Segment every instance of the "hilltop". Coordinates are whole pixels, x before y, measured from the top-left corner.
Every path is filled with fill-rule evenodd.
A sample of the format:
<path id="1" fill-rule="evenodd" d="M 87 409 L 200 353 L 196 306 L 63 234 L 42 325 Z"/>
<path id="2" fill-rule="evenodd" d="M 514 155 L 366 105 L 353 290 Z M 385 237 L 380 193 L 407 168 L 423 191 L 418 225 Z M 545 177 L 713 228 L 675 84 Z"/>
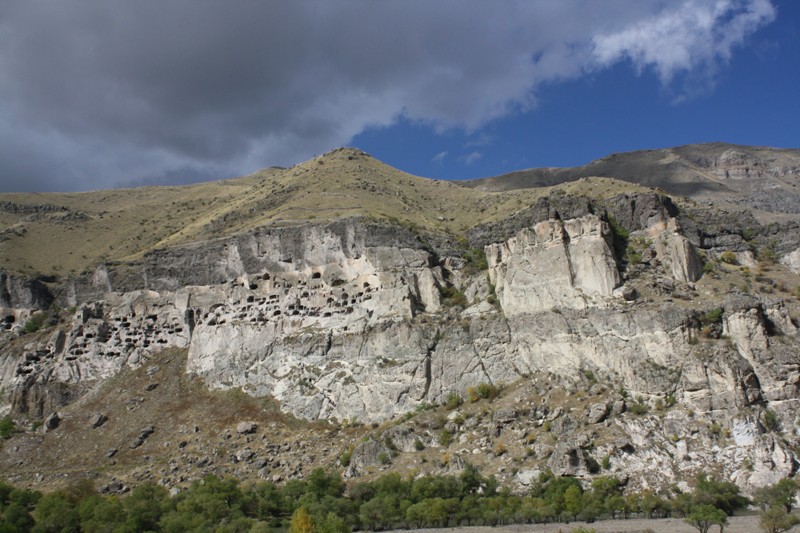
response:
<path id="1" fill-rule="evenodd" d="M 328 221 L 355 216 L 394 221 L 437 235 L 464 235 L 468 229 L 480 224 L 499 220 L 526 207 L 550 193 L 550 187 L 506 192 L 487 192 L 460 187 L 457 183 L 415 177 L 393 168 L 356 149 L 342 148 L 287 169 L 271 168 L 241 178 L 177 187 L 149 187 L 77 193 L 0 194 L 0 269 L 32 275 L 61 276 L 78 274 L 99 262 L 122 262 L 138 259 L 155 250 L 239 234 L 258 227 Z M 611 179 L 603 179 L 587 189 L 576 183 L 563 192 L 594 195 L 600 198 L 646 189 Z"/>

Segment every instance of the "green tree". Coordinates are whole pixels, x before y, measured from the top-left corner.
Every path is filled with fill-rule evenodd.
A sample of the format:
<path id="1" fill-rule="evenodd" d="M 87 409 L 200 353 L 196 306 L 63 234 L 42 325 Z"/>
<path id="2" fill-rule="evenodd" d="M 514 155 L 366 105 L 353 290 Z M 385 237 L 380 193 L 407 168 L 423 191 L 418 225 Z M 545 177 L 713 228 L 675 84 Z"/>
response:
<path id="1" fill-rule="evenodd" d="M 652 518 L 661 516 L 667 508 L 667 505 L 665 501 L 653 492 L 648 490 L 641 493 L 640 508 L 647 518 Z"/>
<path id="2" fill-rule="evenodd" d="M 693 495 L 693 503 L 701 505 L 705 504 L 711 505 L 723 511 L 729 516 L 733 515 L 734 511 L 744 508 L 749 503 L 748 499 L 740 495 L 738 486 L 731 482 L 725 482 L 717 480 L 713 478 L 709 478 L 704 474 L 700 474 L 696 479 L 696 486 Z"/>
<path id="3" fill-rule="evenodd" d="M 287 503 L 281 490 L 274 484 L 270 482 L 265 482 L 257 485 L 250 491 L 249 498 L 249 503 L 251 507 L 250 514 L 259 520 L 269 521 L 273 525 L 277 526 L 280 525 L 280 518 L 284 517 L 288 518 L 291 514 L 288 510 Z"/>
<path id="4" fill-rule="evenodd" d="M 112 533 L 115 529 L 122 530 L 122 526 L 125 522 L 126 514 L 122 503 L 117 497 L 105 497 L 95 494 L 87 497 L 80 501 L 78 505 L 78 512 L 81 523 L 81 528 L 84 533 Z"/>
<path id="5" fill-rule="evenodd" d="M 322 499 L 326 496 L 330 496 L 336 498 L 341 497 L 345 489 L 345 484 L 338 473 L 327 473 L 323 468 L 315 468 L 309 475 L 306 480 L 308 485 L 307 492 L 312 494 L 317 500 Z"/>
<path id="6" fill-rule="evenodd" d="M 14 532 L 23 532 L 30 531 L 34 524 L 34 520 L 28 508 L 17 502 L 13 502 L 4 508 L 0 514 L 0 531 L 9 533 Z"/>
<path id="7" fill-rule="evenodd" d="M 712 525 L 719 525 L 721 529 L 727 522 L 727 516 L 724 511 L 710 504 L 701 504 L 695 506 L 684 520 L 693 527 L 697 529 L 701 533 L 707 533 Z"/>
<path id="8" fill-rule="evenodd" d="M 563 496 L 563 509 L 564 513 L 574 519 L 575 519 L 582 508 L 582 491 L 577 485 L 570 485 L 565 489 Z"/>
<path id="9" fill-rule="evenodd" d="M 194 483 L 190 490 L 180 495 L 175 504 L 175 510 L 179 513 L 187 515 L 201 517 L 211 526 L 219 525 L 223 520 L 234 520 L 243 516 L 244 499 L 237 480 L 233 478 L 222 479 L 213 475 L 208 475 L 199 482 Z"/>
<path id="10" fill-rule="evenodd" d="M 453 498 L 460 497 L 462 492 L 462 485 L 457 478 L 450 476 L 425 476 L 413 481 L 413 485 L 411 491 L 411 500 L 415 502 L 419 502 L 425 499 L 438 497 L 445 498 Z"/>
<path id="11" fill-rule="evenodd" d="M 329 512 L 325 516 L 315 519 L 316 527 L 316 533 L 350 533 L 352 529 L 343 518 L 333 512 Z"/>
<path id="12" fill-rule="evenodd" d="M 171 509 L 171 500 L 166 489 L 153 483 L 149 482 L 137 486 L 122 502 L 126 513 L 124 526 L 126 531 L 152 531 L 157 529 L 161 518 Z"/>
<path id="13" fill-rule="evenodd" d="M 531 490 L 531 496 L 540 497 L 548 504 L 553 506 L 556 514 L 561 514 L 564 510 L 564 500 L 565 494 L 569 487 L 575 487 L 582 493 L 582 488 L 580 482 L 574 478 L 566 476 L 556 476 L 548 470 L 540 475 L 536 483 L 533 484 Z"/>
<path id="14" fill-rule="evenodd" d="M 35 533 L 68 533 L 80 531 L 80 519 L 76 505 L 62 494 L 57 492 L 55 493 L 45 494 L 39 501 L 34 512 L 35 524 L 32 530 Z"/>
<path id="15" fill-rule="evenodd" d="M 771 507 L 762 513 L 759 522 L 761 529 L 767 533 L 782 533 L 791 529 L 800 522 L 800 518 L 795 515 L 791 514 L 782 505 L 776 505 Z"/>
<path id="16" fill-rule="evenodd" d="M 298 507 L 293 514 L 290 522 L 289 533 L 315 533 L 315 525 L 312 517 L 304 507 Z"/>
<path id="17" fill-rule="evenodd" d="M 6 416 L 0 419 L 0 439 L 8 439 L 15 433 L 16 427 L 14 420 L 10 416 Z"/>
<path id="18" fill-rule="evenodd" d="M 787 513 L 791 512 L 799 487 L 797 482 L 792 479 L 785 478 L 772 485 L 760 488 L 755 491 L 753 498 L 753 502 L 758 505 L 764 510 L 777 505 L 784 507 Z"/>
<path id="19" fill-rule="evenodd" d="M 761 420 L 763 425 L 767 431 L 774 432 L 778 431 L 780 428 L 780 419 L 774 410 L 767 409 L 763 412 Z"/>

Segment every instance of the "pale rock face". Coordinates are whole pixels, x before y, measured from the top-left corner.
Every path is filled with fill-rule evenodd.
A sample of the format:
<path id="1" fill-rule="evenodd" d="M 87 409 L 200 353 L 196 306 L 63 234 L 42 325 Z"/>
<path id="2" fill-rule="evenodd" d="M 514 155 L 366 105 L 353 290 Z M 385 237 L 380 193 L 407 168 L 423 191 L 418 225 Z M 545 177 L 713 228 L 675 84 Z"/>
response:
<path id="1" fill-rule="evenodd" d="M 538 223 L 533 228 L 523 229 L 505 243 L 492 245 L 486 248 L 490 279 L 493 283 L 506 317 L 557 308 L 583 308 L 593 305 L 599 305 L 603 297 L 609 297 L 621 282 L 610 241 L 610 227 L 596 216 L 591 215 L 564 222 L 552 219 Z"/>
<path id="2" fill-rule="evenodd" d="M 673 279 L 684 282 L 693 282 L 699 280 L 703 273 L 703 266 L 694 246 L 680 231 L 680 227 L 676 219 L 672 218 L 665 223 L 655 225 L 650 227 L 646 232 L 654 241 L 656 253 L 659 260 L 664 264 Z"/>
<path id="3" fill-rule="evenodd" d="M 712 168 L 715 174 L 721 178 L 736 180 L 748 179 L 754 177 L 761 176 L 765 170 L 766 166 L 764 161 L 755 156 L 740 151 L 735 149 L 728 149 L 712 161 Z"/>
<path id="4" fill-rule="evenodd" d="M 791 476 L 796 471 L 796 460 L 793 454 L 784 448 L 775 436 L 768 434 L 757 436 L 751 446 L 728 451 L 735 457 L 740 459 L 736 464 L 742 465 L 741 459 L 747 458 L 750 466 L 734 471 L 731 476 L 732 480 L 749 492 L 756 488 L 762 487 L 773 484 L 784 478 Z"/>
<path id="5" fill-rule="evenodd" d="M 799 248 L 785 255 L 780 258 L 780 263 L 787 266 L 792 272 L 796 273 L 800 273 L 800 248 Z"/>
<path id="6" fill-rule="evenodd" d="M 732 437 L 737 446 L 754 446 L 759 433 L 757 424 L 754 420 L 747 418 L 743 419 L 734 419 L 732 426 Z"/>

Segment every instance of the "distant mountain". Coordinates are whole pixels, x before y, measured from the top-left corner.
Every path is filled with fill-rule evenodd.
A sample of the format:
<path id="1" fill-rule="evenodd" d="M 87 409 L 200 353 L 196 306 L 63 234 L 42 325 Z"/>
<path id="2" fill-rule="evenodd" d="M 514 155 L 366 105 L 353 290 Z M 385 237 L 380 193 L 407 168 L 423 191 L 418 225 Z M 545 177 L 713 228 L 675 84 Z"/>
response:
<path id="1" fill-rule="evenodd" d="M 502 175 L 463 182 L 464 186 L 489 192 L 504 191 L 557 185 L 587 176 L 610 177 L 648 187 L 660 188 L 672 195 L 687 197 L 699 201 L 707 200 L 744 206 L 768 213 L 800 213 L 800 149 L 784 149 L 735 145 L 723 143 L 708 143 L 653 150 L 616 153 L 579 167 L 565 168 L 535 168 L 517 171 Z"/>

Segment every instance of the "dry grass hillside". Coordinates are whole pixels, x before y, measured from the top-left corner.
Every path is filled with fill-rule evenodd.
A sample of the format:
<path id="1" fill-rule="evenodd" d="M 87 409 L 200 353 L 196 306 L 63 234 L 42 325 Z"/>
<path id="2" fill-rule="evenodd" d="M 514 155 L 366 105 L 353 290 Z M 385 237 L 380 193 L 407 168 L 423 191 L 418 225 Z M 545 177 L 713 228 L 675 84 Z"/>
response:
<path id="1" fill-rule="evenodd" d="M 394 220 L 432 232 L 460 234 L 474 225 L 504 218 L 551 192 L 551 187 L 498 192 L 466 188 L 455 183 L 416 177 L 393 168 L 356 149 L 342 148 L 287 169 L 271 168 L 240 178 L 179 187 L 150 187 L 75 193 L 0 194 L 0 269 L 34 275 L 66 276 L 79 273 L 102 261 L 123 261 L 135 259 L 156 249 L 225 236 L 268 224 L 283 224 L 312 220 L 327 220 L 356 215 Z M 600 198 L 642 188 L 606 177 L 560 185 L 563 192 Z"/>
<path id="2" fill-rule="evenodd" d="M 723 143 L 708 143 L 653 150 L 646 150 L 612 154 L 579 167 L 563 168 L 536 168 L 521 170 L 498 176 L 462 182 L 464 186 L 484 191 L 508 191 L 556 185 L 572 181 L 584 176 L 606 176 L 645 186 L 661 188 L 671 195 L 712 203 L 725 209 L 748 207 L 761 220 L 767 222 L 789 220 L 798 213 L 800 202 L 800 150 L 734 145 Z"/>

